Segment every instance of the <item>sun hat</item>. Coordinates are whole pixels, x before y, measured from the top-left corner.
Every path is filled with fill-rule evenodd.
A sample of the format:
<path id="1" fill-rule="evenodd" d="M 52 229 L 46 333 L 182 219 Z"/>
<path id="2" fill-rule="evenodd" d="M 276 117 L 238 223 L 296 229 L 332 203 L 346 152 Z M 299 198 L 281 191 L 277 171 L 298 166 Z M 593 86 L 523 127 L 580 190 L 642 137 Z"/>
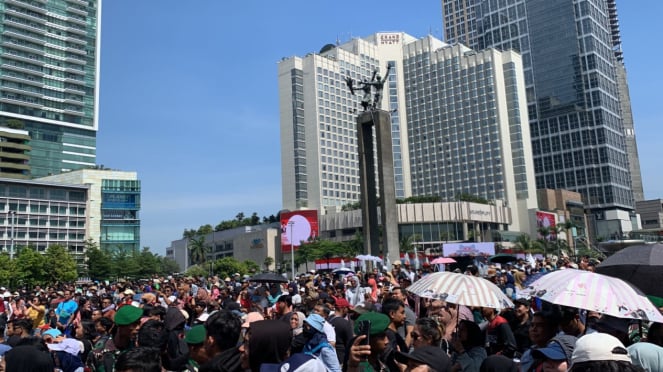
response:
<path id="1" fill-rule="evenodd" d="M 324 332 L 324 318 L 321 316 L 317 314 L 310 314 L 304 321 L 319 332 Z"/>
<path id="2" fill-rule="evenodd" d="M 585 335 L 578 339 L 572 354 L 572 365 L 578 363 L 593 361 L 624 361 L 631 362 L 631 358 L 622 342 L 614 336 L 604 333 L 595 332 Z"/>

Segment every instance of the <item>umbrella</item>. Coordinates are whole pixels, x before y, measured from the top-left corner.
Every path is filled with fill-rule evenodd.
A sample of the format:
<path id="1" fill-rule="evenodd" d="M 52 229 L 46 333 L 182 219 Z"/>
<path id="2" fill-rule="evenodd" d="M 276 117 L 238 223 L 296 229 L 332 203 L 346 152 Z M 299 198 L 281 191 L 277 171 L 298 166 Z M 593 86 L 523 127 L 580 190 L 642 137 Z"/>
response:
<path id="1" fill-rule="evenodd" d="M 337 274 L 347 274 L 353 272 L 355 272 L 351 269 L 346 267 L 340 267 L 333 270 L 332 273 Z"/>
<path id="2" fill-rule="evenodd" d="M 663 244 L 646 244 L 630 246 L 619 251 L 609 257 L 597 266 L 595 272 L 625 280 L 633 284 L 646 294 L 658 297 L 663 297 L 663 285 L 659 282 L 663 277 Z"/>
<path id="3" fill-rule="evenodd" d="M 509 254 L 501 253 L 491 256 L 489 259 L 490 262 L 503 264 L 505 263 L 517 261 L 517 257 L 513 255 Z"/>
<path id="4" fill-rule="evenodd" d="M 251 280 L 249 281 L 258 282 L 272 283 L 274 282 L 283 283 L 287 283 L 288 281 L 286 278 L 281 275 L 274 273 L 268 272 L 266 273 L 262 273 L 255 275 L 249 279 Z"/>
<path id="5" fill-rule="evenodd" d="M 367 261 L 378 262 L 382 262 L 382 260 L 380 257 L 369 255 L 359 255 L 355 258 L 361 261 Z"/>
<path id="6" fill-rule="evenodd" d="M 548 273 L 532 283 L 523 291 L 523 295 L 534 296 L 551 303 L 566 306 L 598 312 L 621 318 L 640 319 L 658 322 L 663 322 L 663 316 L 645 295 L 636 288 L 621 279 L 587 271 L 572 269 L 566 269 Z"/>
<path id="7" fill-rule="evenodd" d="M 451 303 L 474 307 L 489 307 L 497 309 L 512 307 L 513 303 L 495 284 L 483 278 L 451 272 L 437 272 L 428 275 L 417 281 L 406 290 L 421 297 L 444 300 Z"/>
<path id="8" fill-rule="evenodd" d="M 447 264 L 456 263 L 456 260 L 452 259 L 454 258 L 444 257 L 438 257 L 429 263 L 434 264 Z"/>

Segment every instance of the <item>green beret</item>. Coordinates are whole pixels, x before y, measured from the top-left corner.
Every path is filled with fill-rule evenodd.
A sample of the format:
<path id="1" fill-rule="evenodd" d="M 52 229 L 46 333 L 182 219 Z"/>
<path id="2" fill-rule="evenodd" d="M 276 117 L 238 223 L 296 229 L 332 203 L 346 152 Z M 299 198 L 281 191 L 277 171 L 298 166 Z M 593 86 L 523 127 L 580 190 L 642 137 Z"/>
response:
<path id="1" fill-rule="evenodd" d="M 358 317 L 355 322 L 354 333 L 359 335 L 359 323 L 364 320 L 367 320 L 371 322 L 371 330 L 370 334 L 374 335 L 382 333 L 387 329 L 390 323 L 390 318 L 386 315 L 381 313 L 373 312 L 368 312 Z"/>
<path id="2" fill-rule="evenodd" d="M 205 328 L 203 324 L 199 324 L 192 327 L 186 334 L 184 340 L 188 344 L 200 344 L 204 342 L 206 336 L 206 332 Z"/>
<path id="3" fill-rule="evenodd" d="M 114 321 L 116 325 L 120 326 L 124 326 L 132 324 L 138 321 L 143 315 L 143 309 L 134 306 L 128 305 L 124 305 L 117 311 L 114 317 Z"/>

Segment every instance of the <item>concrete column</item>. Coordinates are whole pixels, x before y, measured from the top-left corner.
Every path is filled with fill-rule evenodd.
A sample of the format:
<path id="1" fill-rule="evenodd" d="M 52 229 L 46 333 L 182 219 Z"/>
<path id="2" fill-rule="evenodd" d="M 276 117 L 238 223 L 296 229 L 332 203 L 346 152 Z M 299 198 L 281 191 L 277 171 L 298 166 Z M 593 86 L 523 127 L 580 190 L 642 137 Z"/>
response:
<path id="1" fill-rule="evenodd" d="M 399 258 L 398 223 L 398 218 L 395 200 L 395 194 L 390 114 L 386 111 L 378 110 L 362 112 L 357 119 L 357 128 L 358 136 L 362 221 L 365 251 L 373 255 L 387 255 L 391 262 Z M 377 165 L 380 199 L 380 221 L 382 225 L 382 250 L 379 243 L 378 211 L 375 155 L 377 155 Z M 377 146 L 373 146 L 373 128 L 375 128 L 375 134 Z"/>

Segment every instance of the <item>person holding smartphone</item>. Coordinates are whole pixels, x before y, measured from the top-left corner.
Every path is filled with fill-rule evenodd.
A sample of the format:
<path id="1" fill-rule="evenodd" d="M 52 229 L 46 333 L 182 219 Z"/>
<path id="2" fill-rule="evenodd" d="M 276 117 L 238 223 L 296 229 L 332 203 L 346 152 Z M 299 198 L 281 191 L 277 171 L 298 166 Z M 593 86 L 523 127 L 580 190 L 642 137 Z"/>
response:
<path id="1" fill-rule="evenodd" d="M 373 312 L 368 312 L 358 317 L 355 323 L 354 333 L 358 335 L 352 342 L 348 355 L 347 372 L 381 371 L 388 370 L 386 364 L 386 360 L 382 360 L 381 356 L 388 346 L 389 342 L 386 333 L 390 323 L 389 317 L 381 313 Z"/>

